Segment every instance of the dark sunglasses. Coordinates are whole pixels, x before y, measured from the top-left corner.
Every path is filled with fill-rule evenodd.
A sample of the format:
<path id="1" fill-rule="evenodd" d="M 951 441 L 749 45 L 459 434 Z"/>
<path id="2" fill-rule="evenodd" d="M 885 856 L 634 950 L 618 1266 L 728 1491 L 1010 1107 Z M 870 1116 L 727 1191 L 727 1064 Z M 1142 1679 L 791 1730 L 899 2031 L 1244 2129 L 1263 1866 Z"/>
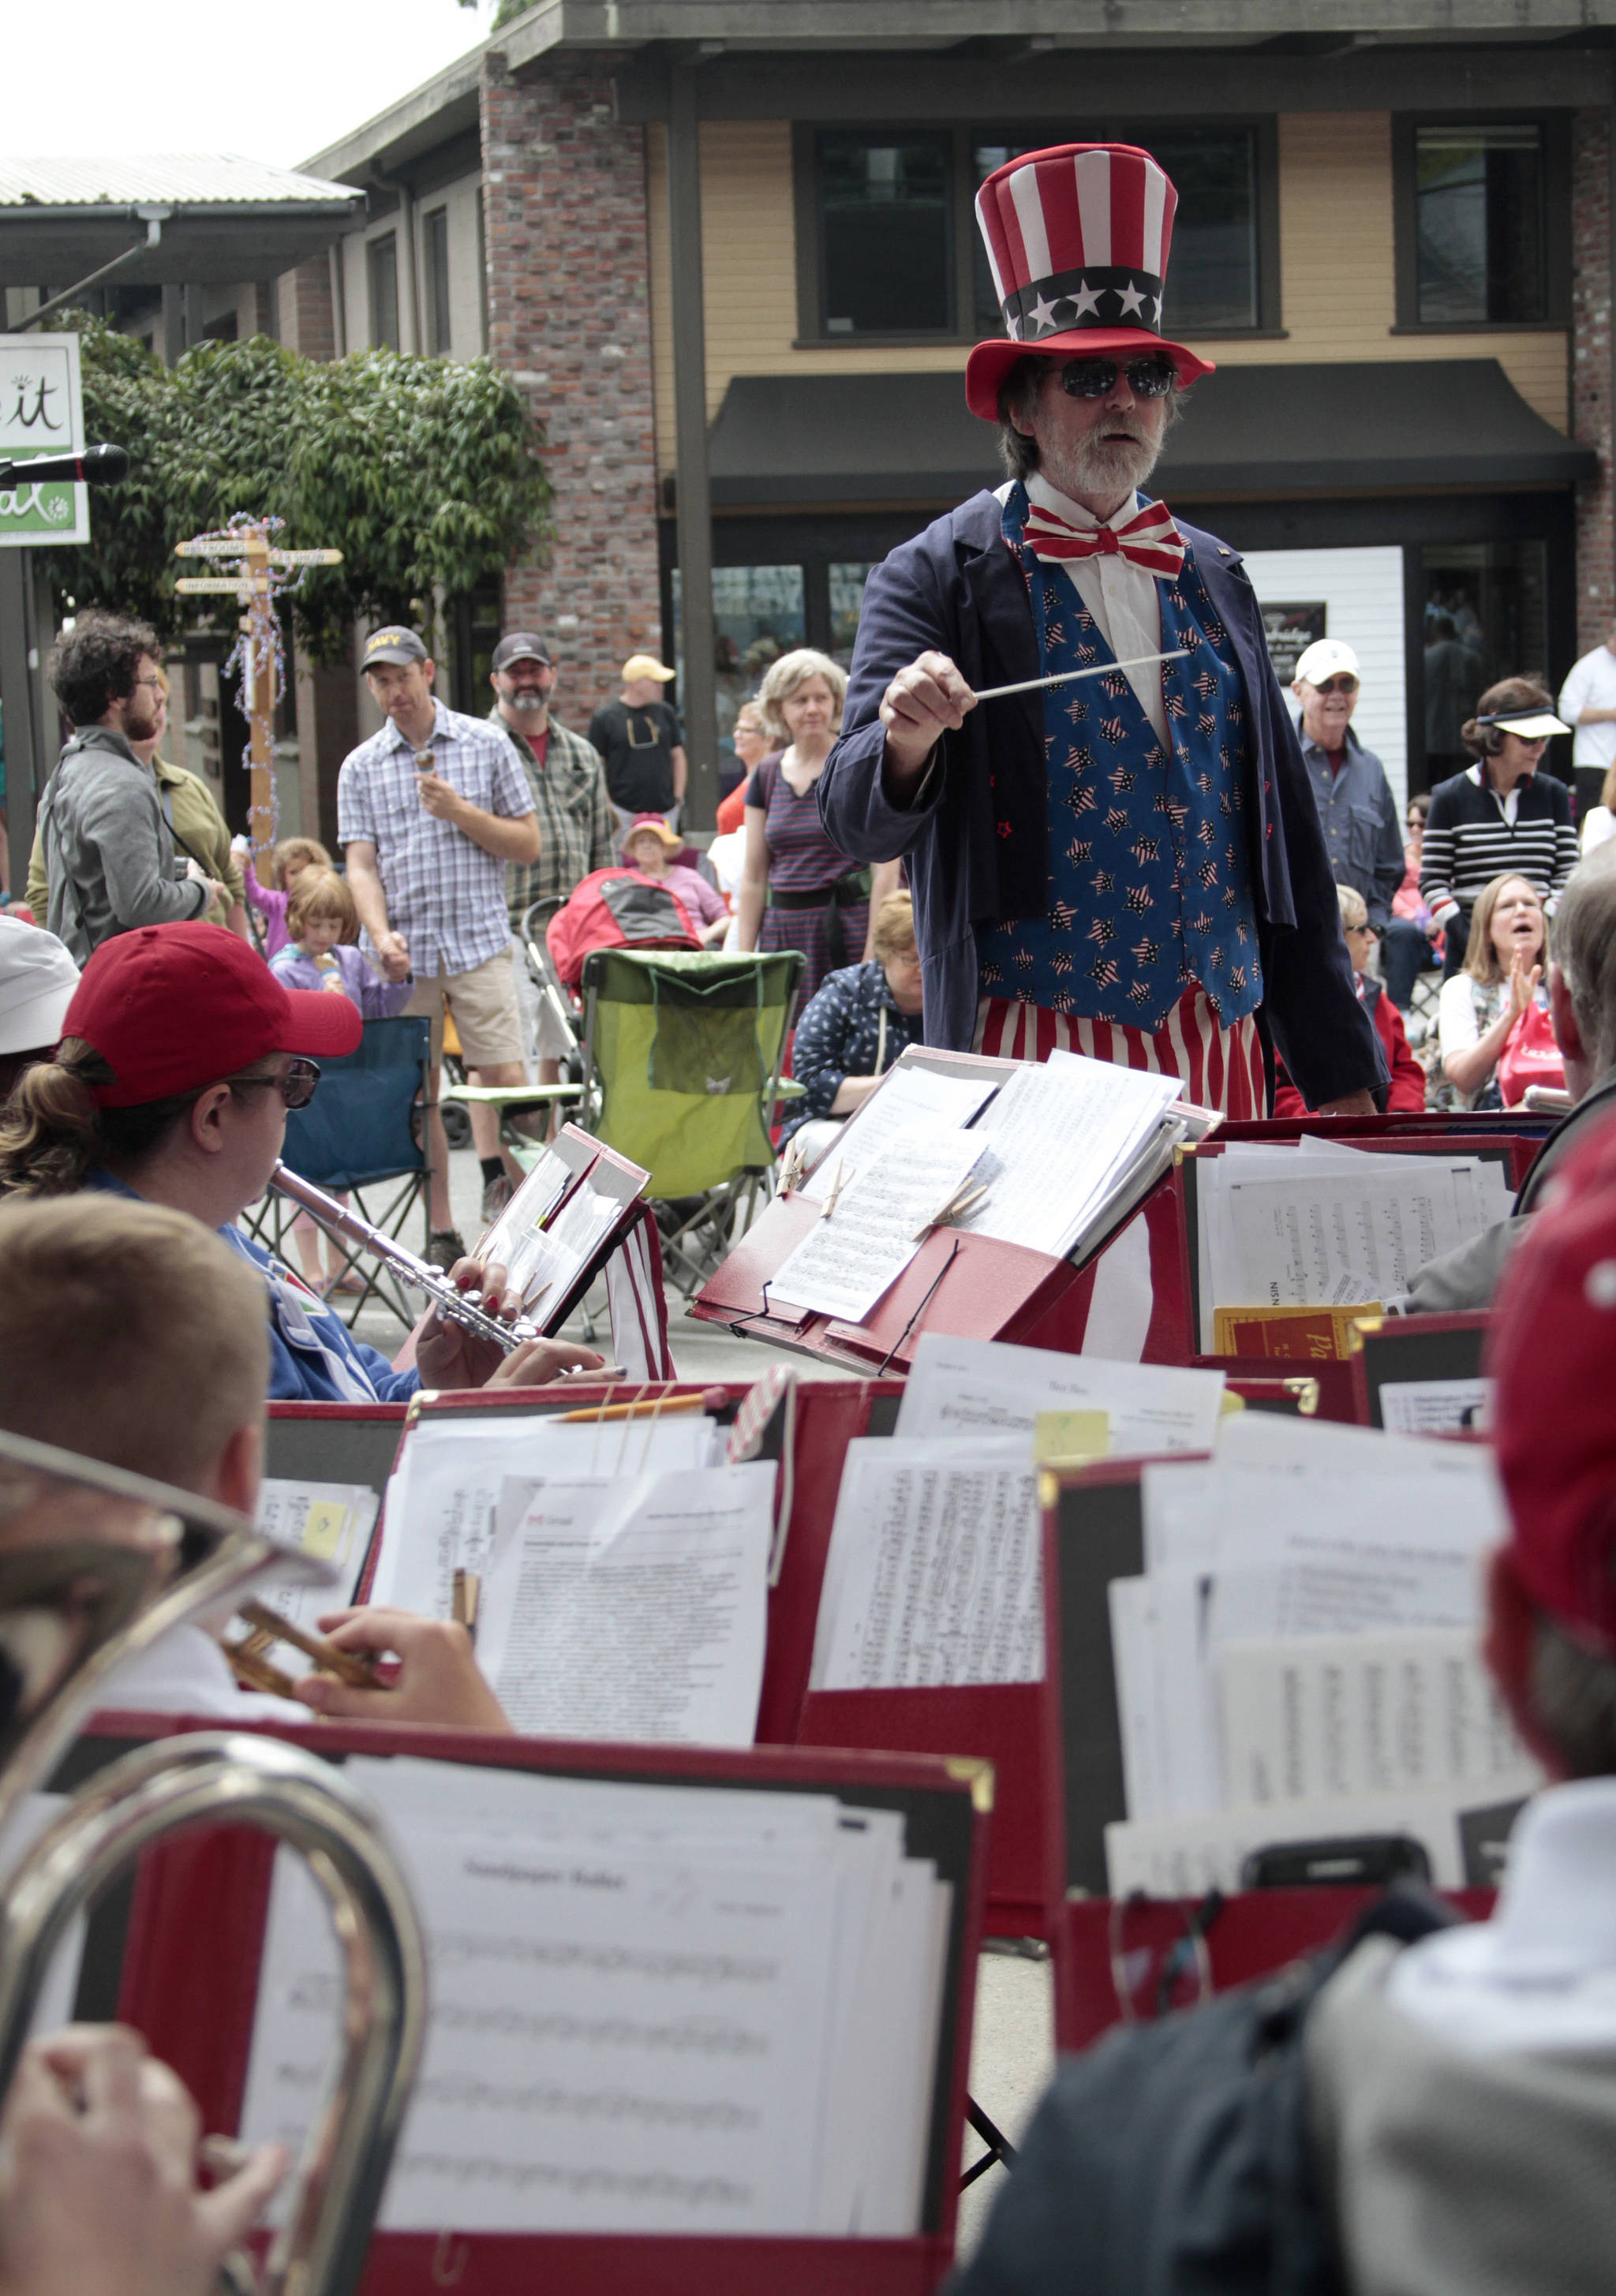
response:
<path id="1" fill-rule="evenodd" d="M 1344 672 L 1330 676 L 1316 686 L 1315 690 L 1321 694 L 1326 695 L 1338 693 L 1343 695 L 1349 695 L 1358 691 L 1360 680 L 1355 676 Z"/>
<path id="2" fill-rule="evenodd" d="M 232 1080 L 232 1089 L 237 1091 L 252 1088 L 277 1089 L 288 1111 L 302 1109 L 311 1102 L 321 1075 L 320 1066 L 309 1058 L 297 1057 L 292 1060 L 285 1072 L 277 1077 L 237 1078 Z"/>
<path id="3" fill-rule="evenodd" d="M 1094 357 L 1070 360 L 1062 366 L 1060 377 L 1062 390 L 1076 398 L 1096 399 L 1108 396 L 1116 387 L 1120 370 L 1117 361 Z M 1149 399 L 1166 397 L 1176 385 L 1176 371 L 1170 360 L 1161 356 L 1134 360 L 1122 368 L 1132 393 L 1138 398 Z"/>

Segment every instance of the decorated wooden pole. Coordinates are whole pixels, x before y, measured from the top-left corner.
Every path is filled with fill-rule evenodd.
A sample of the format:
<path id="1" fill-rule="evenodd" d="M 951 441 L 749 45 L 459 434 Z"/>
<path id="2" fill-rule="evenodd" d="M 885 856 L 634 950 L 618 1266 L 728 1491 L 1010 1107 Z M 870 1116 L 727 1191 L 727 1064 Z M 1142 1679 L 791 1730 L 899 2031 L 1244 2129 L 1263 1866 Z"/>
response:
<path id="1" fill-rule="evenodd" d="M 220 676 L 238 672 L 241 709 L 250 726 L 248 835 L 256 857 L 265 856 L 275 840 L 279 814 L 274 783 L 274 709 L 285 686 L 285 667 L 277 601 L 293 570 L 341 562 L 342 553 L 333 548 L 291 551 L 275 546 L 270 538 L 284 523 L 277 519 L 254 521 L 240 516 L 224 529 L 175 545 L 179 557 L 239 561 L 235 570 L 217 575 L 177 578 L 175 589 L 184 594 L 211 594 L 234 595 L 242 608 L 238 641 Z"/>

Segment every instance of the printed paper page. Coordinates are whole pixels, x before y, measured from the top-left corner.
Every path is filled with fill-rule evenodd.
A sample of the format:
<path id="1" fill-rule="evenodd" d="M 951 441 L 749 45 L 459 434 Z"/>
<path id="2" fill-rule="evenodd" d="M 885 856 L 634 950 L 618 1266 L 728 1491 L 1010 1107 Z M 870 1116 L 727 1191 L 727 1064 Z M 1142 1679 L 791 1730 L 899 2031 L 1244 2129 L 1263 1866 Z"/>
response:
<path id="1" fill-rule="evenodd" d="M 984 1144 L 976 1134 L 955 1131 L 925 1136 L 906 1135 L 844 1182 L 828 1217 L 822 1217 L 787 1258 L 768 1286 L 771 1300 L 856 1324 L 861 1322 L 915 1258 L 930 1221 L 984 1155 Z"/>
<path id="2" fill-rule="evenodd" d="M 455 1569 L 486 1573 L 500 1494 L 507 1478 L 517 1475 L 614 1476 L 706 1464 L 712 1453 L 713 1428 L 701 1414 L 618 1422 L 562 1423 L 555 1415 L 499 1414 L 463 1420 L 422 1419 L 410 1431 L 388 1491 L 380 1554 L 370 1600 L 444 1619 L 451 1617 Z"/>
<path id="3" fill-rule="evenodd" d="M 1410 1836 L 1425 1849 L 1437 1888 L 1459 1888 L 1466 1882 L 1460 1833 L 1460 1796 L 1413 1793 L 1231 1808 L 1201 1815 L 1114 1823 L 1104 1828 L 1109 1888 L 1116 1898 L 1141 1890 L 1149 1896 L 1197 1899 L 1210 1889 L 1238 1890 L 1243 1860 L 1250 1854 L 1275 1844 L 1393 1835 Z"/>
<path id="4" fill-rule="evenodd" d="M 849 1444 L 840 1490 L 817 1622 L 811 1687 L 830 1690 L 1035 1681 L 1043 1674 L 1040 1537 L 1034 1472 L 1026 1445 L 1016 1439 L 947 1442 L 859 1439 Z"/>
<path id="5" fill-rule="evenodd" d="M 1493 1800 L 1529 1792 L 1542 1782 L 1541 1770 L 1517 1737 L 1470 1629 L 1457 1631 L 1316 1636 L 1282 1641 L 1226 1644 L 1218 1660 L 1226 1776 L 1230 1798 L 1237 1802 L 1263 1803 L 1458 1786 Z"/>
<path id="6" fill-rule="evenodd" d="M 1382 1418 L 1387 1431 L 1408 1435 L 1431 1436 L 1485 1428 L 1489 1417 L 1491 1382 L 1481 1377 L 1383 1382 L 1380 1390 Z"/>
<path id="7" fill-rule="evenodd" d="M 313 1586 L 270 1582 L 258 1591 L 260 1601 L 310 1632 L 320 1616 L 350 1603 L 379 1508 L 378 1496 L 370 1486 L 269 1478 L 261 1486 L 256 1527 L 278 1543 L 329 1566 L 335 1575 L 331 1584 Z"/>
<path id="8" fill-rule="evenodd" d="M 1070 1055 L 1020 1066 L 982 1114 L 976 1128 L 992 1143 L 993 1158 L 982 1169 L 990 1187 L 988 1200 L 958 1224 L 972 1230 L 1059 1259 L 1087 1226 L 1096 1206 L 1159 1129 L 1163 1111 L 1183 1089 L 1179 1080 Z"/>
<path id="9" fill-rule="evenodd" d="M 1211 1448 L 1226 1384 L 1222 1372 L 1120 1363 L 1004 1343 L 921 1333 L 899 1408 L 896 1432 L 903 1437 L 963 1436 L 976 1432 L 1024 1431 L 1029 1435 L 1041 1411 L 1104 1410 L 1110 1422 L 1109 1456 L 1124 1456 Z"/>
<path id="10" fill-rule="evenodd" d="M 514 1728 L 527 1735 L 741 1746 L 753 1743 L 763 1666 L 775 1470 L 770 1464 L 611 1480 L 542 1480 L 513 1525 L 496 1531 L 483 1591 L 480 1660 Z"/>
<path id="11" fill-rule="evenodd" d="M 899 1139 L 918 1133 L 923 1137 L 967 1127 L 996 1087 L 992 1079 L 946 1077 L 922 1067 L 897 1066 L 888 1072 L 880 1087 L 845 1124 L 841 1138 L 816 1168 L 800 1193 L 816 1201 L 824 1199 L 838 1159 L 841 1159 L 846 1178 L 866 1166 Z"/>

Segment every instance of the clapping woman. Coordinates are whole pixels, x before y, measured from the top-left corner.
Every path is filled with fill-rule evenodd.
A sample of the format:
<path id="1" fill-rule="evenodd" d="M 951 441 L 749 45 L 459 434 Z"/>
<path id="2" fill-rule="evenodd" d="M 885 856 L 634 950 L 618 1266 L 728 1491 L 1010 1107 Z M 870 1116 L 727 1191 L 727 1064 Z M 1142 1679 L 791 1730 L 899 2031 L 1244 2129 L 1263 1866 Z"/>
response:
<path id="1" fill-rule="evenodd" d="M 1498 1110 L 1503 1104 L 1497 1073 L 1512 1033 L 1522 1015 L 1542 996 L 1546 931 L 1543 906 L 1536 889 L 1523 877 L 1505 874 L 1493 878 L 1474 900 L 1464 966 L 1442 986 L 1439 1018 L 1442 1073 L 1463 1109 Z"/>

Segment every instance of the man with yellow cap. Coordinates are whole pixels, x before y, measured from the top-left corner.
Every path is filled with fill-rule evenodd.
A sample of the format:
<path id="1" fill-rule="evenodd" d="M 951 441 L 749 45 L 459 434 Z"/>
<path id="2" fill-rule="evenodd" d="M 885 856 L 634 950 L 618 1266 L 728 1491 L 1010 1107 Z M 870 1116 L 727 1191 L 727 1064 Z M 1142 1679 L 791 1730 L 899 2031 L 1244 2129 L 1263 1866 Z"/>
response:
<path id="1" fill-rule="evenodd" d="M 587 738 L 604 761 L 608 791 L 616 818 L 617 840 L 620 845 L 636 816 L 648 812 L 660 815 L 674 827 L 685 794 L 688 769 L 679 718 L 663 696 L 676 673 L 648 653 L 635 653 L 623 665 L 619 699 L 595 710 L 590 721 Z"/>
<path id="2" fill-rule="evenodd" d="M 1384 1091 L 1384 1064 L 1353 988 L 1324 839 L 1296 738 L 1268 662 L 1258 603 L 1235 551 L 1141 495 L 1185 388 L 1210 367 L 1158 332 L 1176 193 L 1148 153 L 1121 145 L 1067 145 L 1020 157 L 986 179 L 976 204 L 1007 332 L 972 351 L 965 390 L 972 412 L 998 424 L 1008 482 L 978 495 L 892 554 L 867 583 L 841 736 L 821 779 L 820 808 L 828 833 L 859 863 L 907 858 L 922 963 L 928 1043 L 1043 1060 L 1056 1047 L 1182 1076 L 1187 1096 L 1236 1118 L 1264 1114 L 1275 1047 L 1312 1109 L 1371 1114 Z M 979 691 L 1033 685 L 980 702 Z"/>

